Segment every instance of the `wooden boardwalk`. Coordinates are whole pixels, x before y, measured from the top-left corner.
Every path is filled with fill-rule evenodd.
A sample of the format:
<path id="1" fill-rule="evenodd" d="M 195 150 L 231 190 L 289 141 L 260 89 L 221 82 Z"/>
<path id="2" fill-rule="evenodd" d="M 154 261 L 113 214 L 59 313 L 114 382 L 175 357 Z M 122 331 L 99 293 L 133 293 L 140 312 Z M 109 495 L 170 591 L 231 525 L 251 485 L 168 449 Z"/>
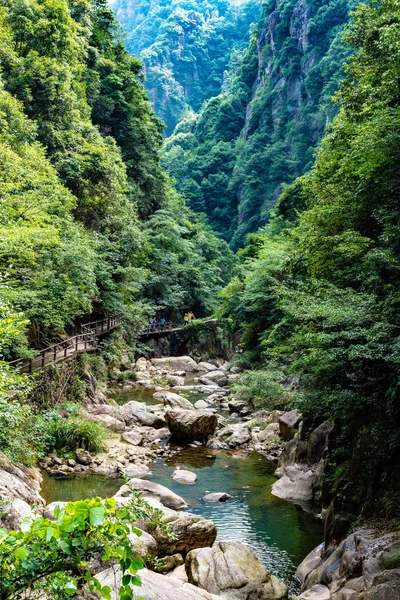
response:
<path id="1" fill-rule="evenodd" d="M 32 373 L 82 352 L 96 351 L 98 337 L 114 329 L 123 323 L 123 318 L 114 316 L 101 320 L 85 324 L 81 326 L 81 333 L 77 334 L 44 349 L 31 359 L 22 358 L 7 363 L 13 367 L 24 373 Z M 158 325 L 146 327 L 138 336 L 138 338 L 144 338 L 166 334 L 179 331 L 183 329 L 182 327 L 174 327 L 170 321 L 163 326 Z"/>
<path id="2" fill-rule="evenodd" d="M 9 365 L 24 373 L 31 373 L 68 358 L 83 352 L 94 351 L 97 346 L 97 338 L 121 325 L 124 320 L 120 317 L 108 317 L 108 318 L 90 323 L 81 326 L 81 333 L 75 335 L 70 337 L 40 351 L 34 358 L 30 359 L 22 358 L 10 362 Z"/>

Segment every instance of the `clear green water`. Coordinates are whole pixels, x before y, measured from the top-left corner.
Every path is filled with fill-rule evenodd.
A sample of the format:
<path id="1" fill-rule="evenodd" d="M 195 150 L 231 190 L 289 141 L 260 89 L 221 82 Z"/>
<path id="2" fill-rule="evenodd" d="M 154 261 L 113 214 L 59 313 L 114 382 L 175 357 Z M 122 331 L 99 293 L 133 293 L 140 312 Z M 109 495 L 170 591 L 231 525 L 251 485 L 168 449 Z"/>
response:
<path id="1" fill-rule="evenodd" d="M 250 544 L 268 570 L 288 583 L 292 592 L 299 590 L 294 575 L 297 566 L 310 551 L 323 541 L 323 524 L 296 505 L 274 497 L 271 493 L 271 487 L 276 480 L 273 474 L 276 467 L 256 452 L 252 453 L 245 458 L 226 453 L 220 453 L 212 458 L 205 448 L 184 449 L 181 454 L 166 463 L 159 459 L 150 467 L 153 473 L 152 480 L 165 486 L 185 498 L 189 505 L 188 510 L 201 515 L 214 521 L 218 530 L 218 540 L 233 540 Z M 195 472 L 199 478 L 194 485 L 181 484 L 172 480 L 171 475 L 177 465 Z M 206 492 L 227 492 L 233 497 L 225 503 L 205 503 L 202 498 Z"/>
<path id="2" fill-rule="evenodd" d="M 235 540 L 250 544 L 268 570 L 289 584 L 291 592 L 296 592 L 298 588 L 294 575 L 297 566 L 308 553 L 323 540 L 323 528 L 321 523 L 297 506 L 272 496 L 271 487 L 275 480 L 273 473 L 275 466 L 255 452 L 244 458 L 239 454 L 223 453 L 213 455 L 205 448 L 188 448 L 182 450 L 180 455 L 165 462 L 159 459 L 151 465 L 152 480 L 164 485 L 185 498 L 189 505 L 188 510 L 214 521 L 218 529 L 218 540 Z M 121 479 L 112 479 L 102 476 L 85 476 L 70 478 L 55 479 L 45 475 L 42 494 L 47 502 L 59 500 L 76 500 L 98 495 L 102 497 L 112 496 L 122 484 Z M 199 478 L 194 485 L 181 484 L 172 480 L 171 475 L 177 465 L 195 472 Z M 202 499 L 206 492 L 228 492 L 233 497 L 225 503 L 205 503 Z"/>
<path id="3" fill-rule="evenodd" d="M 112 478 L 102 475 L 78 476 L 57 478 L 51 477 L 44 471 L 42 471 L 43 481 L 41 490 L 41 494 L 47 503 L 58 501 L 73 501 L 100 496 L 102 498 L 112 497 L 123 484 L 122 478 Z"/>

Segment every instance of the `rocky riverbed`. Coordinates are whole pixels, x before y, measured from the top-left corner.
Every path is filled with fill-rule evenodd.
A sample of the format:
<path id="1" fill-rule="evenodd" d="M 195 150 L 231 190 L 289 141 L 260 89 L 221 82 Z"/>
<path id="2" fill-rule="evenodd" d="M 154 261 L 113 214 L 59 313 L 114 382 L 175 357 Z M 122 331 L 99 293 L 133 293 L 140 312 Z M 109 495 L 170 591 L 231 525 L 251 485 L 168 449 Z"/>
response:
<path id="1" fill-rule="evenodd" d="M 314 432 L 311 446 L 306 446 L 301 437 L 302 419 L 298 412 L 261 411 L 249 414 L 248 406 L 230 393 L 229 384 L 239 373 L 227 364 L 197 363 L 188 356 L 149 360 L 140 359 L 130 367 L 136 379 L 126 380 L 109 400 L 102 394 L 92 394 L 92 401 L 87 408 L 87 416 L 105 426 L 108 432 L 108 450 L 95 456 L 79 449 L 74 458 L 48 457 L 41 466 L 47 471 L 43 492 L 47 500 L 56 500 L 46 506 L 40 495 L 41 476 L 38 470 L 17 468 L 4 458 L 0 469 L 0 494 L 8 499 L 1 521 L 7 527 L 17 527 L 19 520 L 28 514 L 33 503 L 50 518 L 57 503 L 91 495 L 113 495 L 122 504 L 137 490 L 151 504 L 162 511 L 174 534 L 173 540 L 142 522 L 143 536 L 131 541 L 138 552 L 159 558 L 156 570 L 145 570 L 142 575 L 143 587 L 141 594 L 148 600 L 222 599 L 227 600 L 279 599 L 300 592 L 293 577 L 294 568 L 317 541 L 322 540 L 322 528 L 313 518 L 284 500 L 296 501 L 312 512 L 312 503 L 318 500 L 330 427 L 324 424 Z M 361 590 L 373 589 L 374 579 L 346 562 L 351 554 L 353 563 L 361 550 L 360 564 L 376 575 L 381 574 L 387 554 L 397 547 L 398 537 L 378 540 L 378 563 L 373 561 L 374 533 L 346 540 L 338 548 L 314 550 L 299 567 L 297 577 L 304 587 L 299 598 L 314 600 L 353 600 Z M 100 580 L 117 591 L 119 572 L 112 567 L 99 573 Z M 393 570 L 386 579 L 378 582 L 385 590 L 395 583 Z M 355 589 L 349 581 L 357 571 L 358 579 Z M 276 466 L 280 480 L 272 479 Z M 260 535 L 254 535 L 254 522 L 258 528 Z M 364 600 L 371 600 L 376 596 L 366 595 Z M 124 399 L 118 404 L 112 397 Z"/>

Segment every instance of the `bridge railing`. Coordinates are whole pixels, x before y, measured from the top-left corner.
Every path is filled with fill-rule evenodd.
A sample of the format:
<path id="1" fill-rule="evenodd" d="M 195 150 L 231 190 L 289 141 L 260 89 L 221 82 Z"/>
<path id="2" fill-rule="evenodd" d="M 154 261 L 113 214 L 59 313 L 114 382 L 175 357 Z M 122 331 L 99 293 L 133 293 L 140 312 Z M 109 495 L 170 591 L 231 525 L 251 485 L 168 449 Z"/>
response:
<path id="1" fill-rule="evenodd" d="M 158 323 L 154 325 L 149 325 L 143 329 L 141 335 L 145 335 L 153 333 L 159 333 L 171 331 L 173 328 L 173 323 L 171 322 L 166 322 L 163 326 Z"/>
<path id="2" fill-rule="evenodd" d="M 122 324 L 123 320 L 121 316 L 115 316 L 85 324 L 81 326 L 81 332 L 44 349 L 31 359 L 22 358 L 11 361 L 8 364 L 22 372 L 26 372 L 31 373 L 35 370 L 39 369 L 79 352 L 96 348 L 97 342 L 97 336 L 107 332 Z"/>

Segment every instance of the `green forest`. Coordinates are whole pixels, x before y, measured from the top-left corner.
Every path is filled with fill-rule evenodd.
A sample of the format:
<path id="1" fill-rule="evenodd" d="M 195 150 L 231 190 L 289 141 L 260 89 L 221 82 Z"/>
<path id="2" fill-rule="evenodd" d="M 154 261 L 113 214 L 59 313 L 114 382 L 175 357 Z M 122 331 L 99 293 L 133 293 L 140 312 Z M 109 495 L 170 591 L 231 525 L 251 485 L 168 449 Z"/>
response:
<path id="1" fill-rule="evenodd" d="M 305 436 L 328 421 L 333 431 L 323 479 L 322 504 L 330 513 L 325 525 L 325 539 L 339 541 L 357 526 L 371 520 L 378 528 L 400 530 L 400 6 L 398 0 L 284 0 L 140 2 L 95 0 L 3 0 L 0 9 L 0 458 L 33 467 L 46 455 L 83 448 L 94 453 L 105 450 L 105 428 L 82 417 L 82 389 L 74 389 L 63 406 L 36 400 L 38 377 L 23 374 L 8 363 L 18 358 L 32 359 L 38 351 L 75 333 L 83 323 L 118 314 L 123 321 L 123 332 L 103 346 L 100 360 L 92 359 L 93 370 L 115 371 L 125 352 L 138 359 L 138 336 L 154 313 L 182 327 L 184 314 L 193 311 L 201 327 L 210 318 L 241 348 L 231 362 L 242 373 L 233 380 L 232 391 L 255 411 L 298 410 L 303 414 Z M 128 525 L 145 515 L 160 527 L 161 512 L 147 512 L 138 495 L 128 509 L 117 510 L 114 502 L 97 498 L 57 513 L 54 533 L 47 519 L 32 520 L 18 533 L 0 529 L 0 598 L 15 600 L 30 586 L 35 569 L 42 574 L 54 560 L 58 571 L 48 590 L 61 600 L 77 595 L 69 581 L 91 584 L 106 600 L 111 592 L 78 569 L 103 548 L 105 559 L 117 561 L 125 575 L 118 596 L 123 600 L 134 598 L 130 585 L 140 585 L 141 559 L 132 558 Z M 70 533 L 79 529 L 80 556 L 59 560 L 60 548 L 69 556 L 74 555 Z M 61 575 L 66 563 L 72 580 Z M 18 574 L 17 585 L 11 585 L 11 573 Z"/>
<path id="2" fill-rule="evenodd" d="M 143 64 L 145 78 L 144 82 L 156 114 L 165 122 L 167 134 L 171 134 L 177 124 L 185 114 L 189 114 L 200 109 L 204 101 L 220 93 L 222 85 L 227 85 L 228 67 L 239 59 L 241 52 L 247 47 L 250 26 L 258 21 L 261 9 L 259 0 L 245 0 L 241 1 L 229 0 L 185 0 L 157 2 L 126 0 L 116 0 L 110 3 L 125 33 L 126 45 L 129 52 L 140 58 Z"/>

